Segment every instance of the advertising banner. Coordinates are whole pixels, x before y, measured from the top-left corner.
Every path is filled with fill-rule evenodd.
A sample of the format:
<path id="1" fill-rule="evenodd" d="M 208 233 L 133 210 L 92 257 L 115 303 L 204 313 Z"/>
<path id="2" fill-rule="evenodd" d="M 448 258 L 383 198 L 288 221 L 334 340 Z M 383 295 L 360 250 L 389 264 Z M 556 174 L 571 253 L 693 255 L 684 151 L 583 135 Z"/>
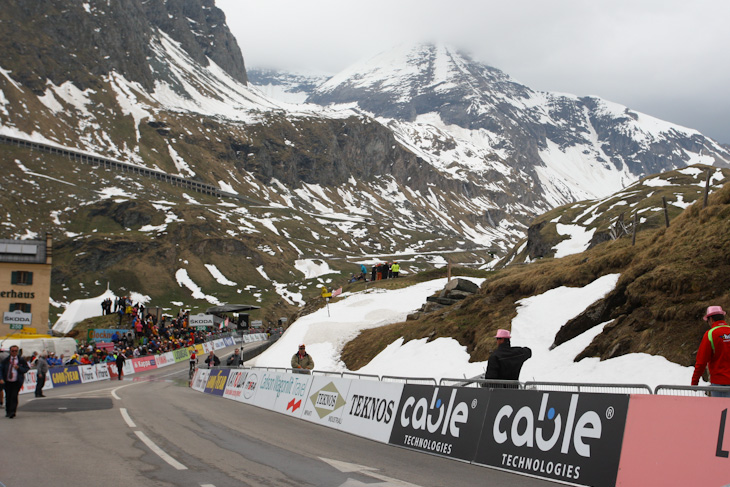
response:
<path id="1" fill-rule="evenodd" d="M 190 354 L 190 352 L 188 348 L 181 348 L 171 352 L 173 356 L 174 360 L 175 363 L 187 360 L 189 360 Z"/>
<path id="2" fill-rule="evenodd" d="M 96 365 L 82 365 L 78 367 L 79 373 L 82 383 L 95 382 L 99 380 L 96 373 Z"/>
<path id="3" fill-rule="evenodd" d="M 323 376 L 314 376 L 306 399 L 304 403 L 304 410 L 301 417 L 306 420 L 333 428 L 339 429 L 341 424 L 341 418 L 347 404 L 346 399 L 352 381 L 347 379 Z"/>
<path id="4" fill-rule="evenodd" d="M 135 374 L 146 370 L 151 370 L 157 368 L 156 361 L 154 356 L 148 356 L 144 357 L 133 358 L 131 361 Z"/>
<path id="5" fill-rule="evenodd" d="M 112 342 L 111 338 L 114 333 L 117 333 L 118 336 L 125 336 L 125 333 L 129 331 L 125 329 L 93 329 L 90 335 L 91 335 L 90 339 L 95 342 Z"/>
<path id="6" fill-rule="evenodd" d="M 214 350 L 218 350 L 223 348 L 225 347 L 225 343 L 223 339 L 217 339 L 213 341 L 213 346 Z"/>
<path id="7" fill-rule="evenodd" d="M 117 367 L 115 362 L 110 362 L 106 364 L 110 378 L 114 379 L 118 379 L 118 374 Z M 123 366 L 123 376 L 131 375 L 134 374 L 134 369 L 130 359 L 127 359 Z"/>
<path id="8" fill-rule="evenodd" d="M 54 387 L 58 387 L 82 383 L 78 369 L 78 366 L 73 366 L 71 367 L 65 367 L 51 368 L 49 372 Z"/>
<path id="9" fill-rule="evenodd" d="M 341 430 L 363 437 L 382 442 L 387 443 L 391 435 L 403 390 L 404 384 L 400 383 L 382 382 L 370 380 L 353 380 L 348 392 L 346 402 L 347 404 L 341 417 Z"/>
<path id="10" fill-rule="evenodd" d="M 290 416 L 301 417 L 309 389 L 312 380 L 312 376 L 308 374 L 293 374 L 266 372 L 262 372 L 260 382 L 254 403 L 257 406 L 282 413 Z"/>
<path id="11" fill-rule="evenodd" d="M 155 360 L 158 368 L 164 367 L 175 363 L 174 355 L 173 352 L 166 352 L 166 353 L 156 356 Z"/>
<path id="12" fill-rule="evenodd" d="M 478 444 L 490 396 L 490 390 L 479 388 L 460 388 L 405 384 L 389 443 L 406 448 L 447 457 L 471 461 Z"/>
<path id="13" fill-rule="evenodd" d="M 94 366 L 96 370 L 95 372 L 98 380 L 108 380 L 111 378 L 109 372 L 107 365 L 103 363 L 101 363 L 94 365 Z"/>
<path id="14" fill-rule="evenodd" d="M 492 391 L 483 431 L 474 463 L 495 467 L 506 470 L 576 484 L 598 487 L 615 486 L 629 402 L 629 395 L 532 391 L 499 389 Z"/>
<path id="15" fill-rule="evenodd" d="M 214 350 L 212 342 L 206 342 L 202 344 L 203 346 L 203 351 L 206 355 L 207 354 Z"/>
<path id="16" fill-rule="evenodd" d="M 233 337 L 224 337 L 223 339 L 225 347 L 226 346 L 234 346 L 235 344 Z"/>
<path id="17" fill-rule="evenodd" d="M 730 485 L 730 408 L 730 399 L 722 398 L 631 395 L 618 476 L 616 485 L 623 487 L 641 485 L 686 486 L 718 486 Z"/>
<path id="18" fill-rule="evenodd" d="M 190 327 L 210 327 L 214 326 L 214 316 L 205 314 L 198 314 L 194 315 L 190 315 L 188 322 Z"/>
<path id="19" fill-rule="evenodd" d="M 204 391 L 205 393 L 219 396 L 223 396 L 226 386 L 230 369 L 218 369 L 211 372 L 206 383 Z"/>
<path id="20" fill-rule="evenodd" d="M 254 341 L 252 336 L 250 335 L 243 335 L 243 342 L 246 343 L 251 343 Z"/>
<path id="21" fill-rule="evenodd" d="M 3 324 L 10 324 L 12 329 L 23 329 L 23 326 L 31 326 L 32 322 L 32 314 L 24 312 L 17 310 L 10 312 L 3 312 Z M 18 327 L 14 327 L 15 324 Z"/>
<path id="22" fill-rule="evenodd" d="M 195 390 L 200 392 L 204 392 L 208 379 L 210 373 L 210 369 L 202 369 L 198 368 L 194 376 L 191 387 Z"/>
<path id="23" fill-rule="evenodd" d="M 223 395 L 224 398 L 240 401 L 243 395 L 248 371 L 243 371 L 239 370 L 235 371 L 231 370 L 229 374 Z"/>
<path id="24" fill-rule="evenodd" d="M 24 382 L 22 387 L 19 393 L 22 394 L 34 392 L 37 384 L 37 370 L 31 369 L 25 374 L 24 378 Z M 46 375 L 46 381 L 44 385 L 43 390 L 52 389 L 53 385 L 48 372 Z"/>
<path id="25" fill-rule="evenodd" d="M 251 369 L 248 373 L 245 379 L 243 392 L 238 400 L 246 403 L 253 404 L 257 393 L 261 376 L 266 371 L 258 369 Z"/>

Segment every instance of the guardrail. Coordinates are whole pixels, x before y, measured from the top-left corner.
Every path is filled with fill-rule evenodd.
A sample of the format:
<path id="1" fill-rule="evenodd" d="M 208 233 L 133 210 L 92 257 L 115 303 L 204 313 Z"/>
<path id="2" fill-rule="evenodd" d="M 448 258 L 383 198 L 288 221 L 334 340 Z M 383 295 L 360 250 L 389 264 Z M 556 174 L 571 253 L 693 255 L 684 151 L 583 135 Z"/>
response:
<path id="1" fill-rule="evenodd" d="M 689 386 L 667 385 L 658 385 L 654 391 L 654 395 L 667 395 L 690 396 L 701 396 L 712 395 L 712 392 L 717 392 L 730 393 L 730 386 Z"/>
<path id="2" fill-rule="evenodd" d="M 0 135 L 0 143 L 8 144 L 58 155 L 92 165 L 118 170 L 122 172 L 129 172 L 163 181 L 181 187 L 220 198 L 229 197 L 252 203 L 252 201 L 240 195 L 224 191 L 215 186 L 137 165 L 95 155 L 80 151 L 5 135 Z"/>

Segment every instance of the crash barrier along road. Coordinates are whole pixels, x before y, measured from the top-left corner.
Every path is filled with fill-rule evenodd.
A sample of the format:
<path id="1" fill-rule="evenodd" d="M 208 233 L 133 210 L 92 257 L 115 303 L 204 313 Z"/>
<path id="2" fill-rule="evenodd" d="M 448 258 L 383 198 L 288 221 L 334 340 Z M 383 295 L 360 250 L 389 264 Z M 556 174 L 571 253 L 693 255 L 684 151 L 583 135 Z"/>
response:
<path id="1" fill-rule="evenodd" d="M 314 371 L 310 374 L 296 373 L 289 368 L 220 368 L 196 370 L 190 386 L 197 391 L 259 407 L 387 444 L 478 465 L 568 484 L 600 487 L 648 485 L 730 485 L 730 423 L 727 419 L 730 399 L 665 395 L 675 386 L 659 386 L 662 395 L 653 394 L 649 386 L 612 384 L 529 383 L 456 379 L 443 379 L 438 385 L 432 380 L 386 377 Z M 692 392 L 703 394 L 707 388 L 691 388 Z M 616 393 L 611 390 L 636 391 Z"/>
<path id="2" fill-rule="evenodd" d="M 180 362 L 189 360 L 191 351 L 195 350 L 196 354 L 204 359 L 204 354 L 230 346 L 234 346 L 236 342 L 249 343 L 266 341 L 268 337 L 263 333 L 246 335 L 241 338 L 225 337 L 186 348 L 180 349 L 162 354 L 126 359 L 123 370 L 123 377 L 145 371 L 164 367 Z M 118 370 L 114 362 L 91 365 L 52 367 L 48 372 L 43 390 L 45 390 L 72 385 L 118 378 Z M 35 392 L 37 380 L 37 372 L 34 368 L 25 374 L 25 380 L 20 394 Z"/>

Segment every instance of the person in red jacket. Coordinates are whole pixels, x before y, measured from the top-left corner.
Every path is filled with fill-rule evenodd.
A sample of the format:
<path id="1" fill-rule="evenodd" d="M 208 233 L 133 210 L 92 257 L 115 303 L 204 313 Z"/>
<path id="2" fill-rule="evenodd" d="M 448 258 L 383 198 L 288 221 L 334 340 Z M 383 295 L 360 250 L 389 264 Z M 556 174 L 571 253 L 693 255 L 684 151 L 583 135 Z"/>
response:
<path id="1" fill-rule="evenodd" d="M 711 386 L 726 386 L 728 391 L 712 391 L 711 396 L 716 397 L 730 397 L 730 327 L 725 320 L 725 311 L 719 306 L 709 306 L 703 319 L 708 322 L 710 329 L 704 334 L 697 353 L 696 362 L 691 384 L 698 385 L 700 378 L 707 367 L 709 370 Z"/>

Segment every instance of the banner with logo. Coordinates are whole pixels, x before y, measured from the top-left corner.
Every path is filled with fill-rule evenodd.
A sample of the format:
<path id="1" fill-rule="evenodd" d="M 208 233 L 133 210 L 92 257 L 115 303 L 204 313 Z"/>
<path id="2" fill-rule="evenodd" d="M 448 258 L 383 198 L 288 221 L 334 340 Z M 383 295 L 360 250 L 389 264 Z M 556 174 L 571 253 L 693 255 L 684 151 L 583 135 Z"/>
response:
<path id="1" fill-rule="evenodd" d="M 177 363 L 182 361 L 189 360 L 190 356 L 190 350 L 187 348 L 181 348 L 171 352 L 173 356 L 174 362 Z"/>
<path id="2" fill-rule="evenodd" d="M 174 352 L 166 352 L 166 353 L 156 356 L 155 361 L 158 368 L 165 367 L 176 363 L 175 361 Z"/>
<path id="3" fill-rule="evenodd" d="M 81 384 L 81 378 L 79 373 L 78 366 L 74 366 L 70 367 L 50 368 L 49 373 L 54 387 L 58 387 L 76 384 Z"/>
<path id="4" fill-rule="evenodd" d="M 213 346 L 214 350 L 218 350 L 224 348 L 225 346 L 225 341 L 222 339 L 217 339 L 213 341 Z"/>
<path id="5" fill-rule="evenodd" d="M 23 394 L 27 393 L 34 392 L 37 384 L 37 370 L 31 369 L 25 374 L 24 378 L 24 382 L 19 394 Z M 46 381 L 44 384 L 43 390 L 52 389 L 53 385 L 49 372 L 46 375 Z"/>
<path id="6" fill-rule="evenodd" d="M 261 376 L 265 371 L 260 369 L 251 369 L 244 380 L 243 391 L 241 395 L 237 399 L 238 401 L 250 404 L 254 404 L 255 398 L 258 391 L 258 388 Z"/>
<path id="7" fill-rule="evenodd" d="M 108 369 L 107 364 L 104 363 L 94 364 L 95 370 L 96 368 L 95 373 L 97 377 L 97 380 L 110 380 L 111 377 Z"/>
<path id="8" fill-rule="evenodd" d="M 640 485 L 717 486 L 730 485 L 730 399 L 720 398 L 631 395 L 616 486 L 624 487 Z"/>
<path id="9" fill-rule="evenodd" d="M 117 367 L 115 362 L 110 362 L 106 364 L 110 378 L 114 379 L 118 379 L 118 372 Z M 123 376 L 131 375 L 135 373 L 134 368 L 130 359 L 126 359 L 124 363 L 123 368 Z"/>
<path id="10" fill-rule="evenodd" d="M 78 367 L 81 380 L 82 383 L 88 383 L 103 380 L 98 378 L 96 365 L 82 365 Z"/>
<path id="11" fill-rule="evenodd" d="M 341 424 L 341 418 L 347 404 L 346 399 L 352 380 L 334 377 L 322 376 L 314 376 L 308 394 L 304 403 L 304 410 L 301 417 L 306 420 L 333 428 L 339 429 Z"/>
<path id="12" fill-rule="evenodd" d="M 205 393 L 219 396 L 223 396 L 229 376 L 230 369 L 220 369 L 211 371 L 204 389 Z"/>
<path id="13" fill-rule="evenodd" d="M 117 332 L 118 338 L 124 337 L 126 332 L 130 331 L 126 329 L 92 329 L 90 335 L 91 340 L 95 342 L 111 342 L 112 335 Z"/>
<path id="14" fill-rule="evenodd" d="M 223 339 L 225 347 L 226 346 L 234 346 L 235 344 L 233 337 L 224 337 Z"/>
<path id="15" fill-rule="evenodd" d="M 389 443 L 406 448 L 452 458 L 456 458 L 468 461 L 472 460 L 478 444 L 490 396 L 490 390 L 479 388 L 460 388 L 405 384 Z"/>
<path id="16" fill-rule="evenodd" d="M 203 369 L 197 368 L 192 381 L 191 388 L 200 392 L 204 392 L 208 379 L 210 373 L 210 369 Z"/>
<path id="17" fill-rule="evenodd" d="M 629 395 L 506 390 L 492 390 L 483 431 L 474 463 L 569 483 L 598 487 L 615 486 L 629 402 Z"/>
<path id="18" fill-rule="evenodd" d="M 144 357 L 133 358 L 131 361 L 135 374 L 136 373 L 157 368 L 155 356 L 146 356 Z"/>
<path id="19" fill-rule="evenodd" d="M 244 370 L 231 370 L 229 374 L 223 395 L 224 398 L 235 400 L 240 400 L 243 394 L 248 371 Z"/>
<path id="20" fill-rule="evenodd" d="M 312 376 L 308 374 L 292 374 L 273 372 L 262 372 L 257 394 L 254 403 L 257 406 L 282 413 L 290 416 L 301 417 L 312 380 Z"/>
<path id="21" fill-rule="evenodd" d="M 341 430 L 363 437 L 382 442 L 387 443 L 390 438 L 404 387 L 404 383 L 383 382 L 368 380 L 353 380 L 348 392 L 346 403 L 341 419 Z"/>

